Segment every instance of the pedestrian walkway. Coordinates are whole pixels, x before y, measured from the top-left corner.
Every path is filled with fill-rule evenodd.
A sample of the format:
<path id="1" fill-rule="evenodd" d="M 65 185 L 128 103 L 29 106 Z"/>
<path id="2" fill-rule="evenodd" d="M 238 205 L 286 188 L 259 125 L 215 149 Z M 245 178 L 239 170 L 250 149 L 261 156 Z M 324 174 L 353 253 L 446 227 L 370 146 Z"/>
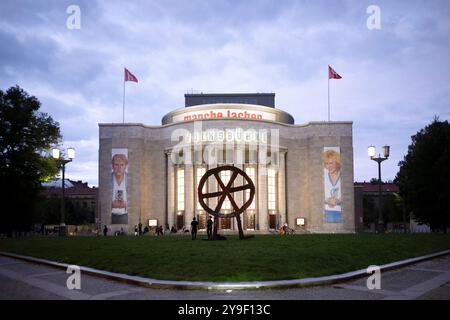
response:
<path id="1" fill-rule="evenodd" d="M 450 300 L 450 255 L 422 262 L 400 269 L 384 272 L 381 276 L 381 289 L 368 290 L 366 286 L 367 277 L 343 283 L 327 286 L 271 290 L 219 290 L 215 291 L 195 290 L 168 290 L 147 288 L 114 281 L 89 275 L 81 274 L 81 290 L 69 290 L 66 285 L 67 280 L 70 275 L 63 270 L 47 266 L 32 263 L 8 257 L 0 256 L 0 299 L 80 299 L 84 300 L 91 299 L 95 300 L 114 299 L 141 299 L 162 300 L 166 299 L 185 300 L 197 299 L 218 300 L 287 300 L 310 299 L 366 299 L 370 300 L 389 299 L 435 299 Z"/>

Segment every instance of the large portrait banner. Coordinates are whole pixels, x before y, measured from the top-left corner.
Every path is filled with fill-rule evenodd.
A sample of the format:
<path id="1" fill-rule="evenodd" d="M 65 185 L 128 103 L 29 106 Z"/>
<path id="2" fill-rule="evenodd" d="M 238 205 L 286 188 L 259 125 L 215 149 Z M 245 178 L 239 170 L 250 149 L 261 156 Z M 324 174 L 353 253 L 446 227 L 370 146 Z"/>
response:
<path id="1" fill-rule="evenodd" d="M 341 191 L 341 162 L 340 147 L 325 147 L 322 154 L 323 159 L 324 191 L 324 221 L 327 223 L 342 223 Z"/>
<path id="2" fill-rule="evenodd" d="M 111 159 L 112 167 L 112 202 L 111 206 L 112 218 L 112 224 L 128 224 L 128 214 L 127 189 L 128 167 L 128 149 L 112 149 L 112 161 Z"/>

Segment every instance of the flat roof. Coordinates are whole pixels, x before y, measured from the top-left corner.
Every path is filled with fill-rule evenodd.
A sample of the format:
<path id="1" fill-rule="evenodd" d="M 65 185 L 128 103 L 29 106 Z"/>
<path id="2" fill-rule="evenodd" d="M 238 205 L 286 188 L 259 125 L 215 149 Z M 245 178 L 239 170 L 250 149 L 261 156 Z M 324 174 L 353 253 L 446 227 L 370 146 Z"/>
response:
<path id="1" fill-rule="evenodd" d="M 275 106 L 275 93 L 202 93 L 198 94 L 185 94 L 185 107 L 189 107 L 207 104 L 230 103 L 248 104 L 255 105 L 259 105 L 274 108 Z"/>

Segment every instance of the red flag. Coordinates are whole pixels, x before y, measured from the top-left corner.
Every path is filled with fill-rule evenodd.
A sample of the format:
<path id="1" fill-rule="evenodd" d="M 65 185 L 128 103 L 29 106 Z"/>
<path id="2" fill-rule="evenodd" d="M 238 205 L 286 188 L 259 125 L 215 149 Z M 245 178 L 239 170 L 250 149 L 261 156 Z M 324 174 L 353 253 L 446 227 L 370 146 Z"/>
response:
<path id="1" fill-rule="evenodd" d="M 342 79 L 342 78 L 334 69 L 329 66 L 327 67 L 329 67 L 328 72 L 329 70 L 329 79 Z"/>
<path id="2" fill-rule="evenodd" d="M 138 83 L 138 80 L 128 69 L 124 68 L 124 81 L 132 81 Z"/>

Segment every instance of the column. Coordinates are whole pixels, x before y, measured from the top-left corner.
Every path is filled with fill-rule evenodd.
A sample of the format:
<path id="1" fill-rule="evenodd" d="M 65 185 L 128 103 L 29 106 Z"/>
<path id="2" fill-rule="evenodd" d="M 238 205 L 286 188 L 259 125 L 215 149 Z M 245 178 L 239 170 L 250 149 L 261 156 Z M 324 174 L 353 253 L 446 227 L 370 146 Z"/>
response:
<path id="1" fill-rule="evenodd" d="M 240 191 L 232 194 L 236 203 L 238 207 L 242 207 L 244 203 L 244 192 L 246 191 Z M 243 177 L 244 176 L 238 175 L 234 182 L 234 186 L 242 186 L 242 185 L 247 183 Z M 233 217 L 232 222 L 233 227 L 232 229 L 237 231 L 239 229 L 238 228 L 235 217 L 234 219 Z M 240 215 L 242 226 L 244 229 L 245 219 L 244 220 L 245 213 L 241 213 Z M 244 171 L 244 168 L 242 164 L 237 164 L 234 166 Z"/>
<path id="2" fill-rule="evenodd" d="M 213 175 L 209 177 L 207 182 L 208 184 L 208 193 L 218 192 L 218 184 L 214 176 Z M 204 199 L 208 201 L 206 202 L 211 209 L 214 210 L 215 210 L 216 207 L 218 202 L 219 197 L 213 197 L 215 198 Z M 208 165 L 207 167 L 207 171 L 211 169 L 216 167 L 215 163 L 214 165 Z M 209 215 L 207 212 L 207 217 L 209 217 Z M 213 217 L 213 220 L 215 220 L 215 217 Z"/>
<path id="3" fill-rule="evenodd" d="M 175 223 L 174 219 L 175 213 L 175 180 L 174 167 L 171 160 L 171 153 L 167 153 L 167 189 L 166 191 L 168 196 L 167 197 L 167 223 L 169 224 L 169 228 L 171 228 Z"/>
<path id="4" fill-rule="evenodd" d="M 278 184 L 277 182 L 278 187 L 277 192 L 278 207 L 280 220 L 280 226 L 285 225 L 283 224 L 287 222 L 286 211 L 286 190 L 285 167 L 285 152 L 280 151 L 279 156 L 278 179 Z"/>
<path id="5" fill-rule="evenodd" d="M 267 231 L 269 230 L 268 225 L 268 196 L 267 191 L 268 193 L 267 182 L 268 184 L 267 175 L 267 170 L 265 162 L 262 164 L 258 163 L 257 170 L 257 186 L 258 202 L 257 221 L 259 228 L 258 230 Z"/>
<path id="6" fill-rule="evenodd" d="M 194 208 L 195 210 L 194 201 L 194 166 L 191 164 L 186 164 L 185 167 L 185 226 L 190 229 L 190 224 L 194 216 Z"/>

